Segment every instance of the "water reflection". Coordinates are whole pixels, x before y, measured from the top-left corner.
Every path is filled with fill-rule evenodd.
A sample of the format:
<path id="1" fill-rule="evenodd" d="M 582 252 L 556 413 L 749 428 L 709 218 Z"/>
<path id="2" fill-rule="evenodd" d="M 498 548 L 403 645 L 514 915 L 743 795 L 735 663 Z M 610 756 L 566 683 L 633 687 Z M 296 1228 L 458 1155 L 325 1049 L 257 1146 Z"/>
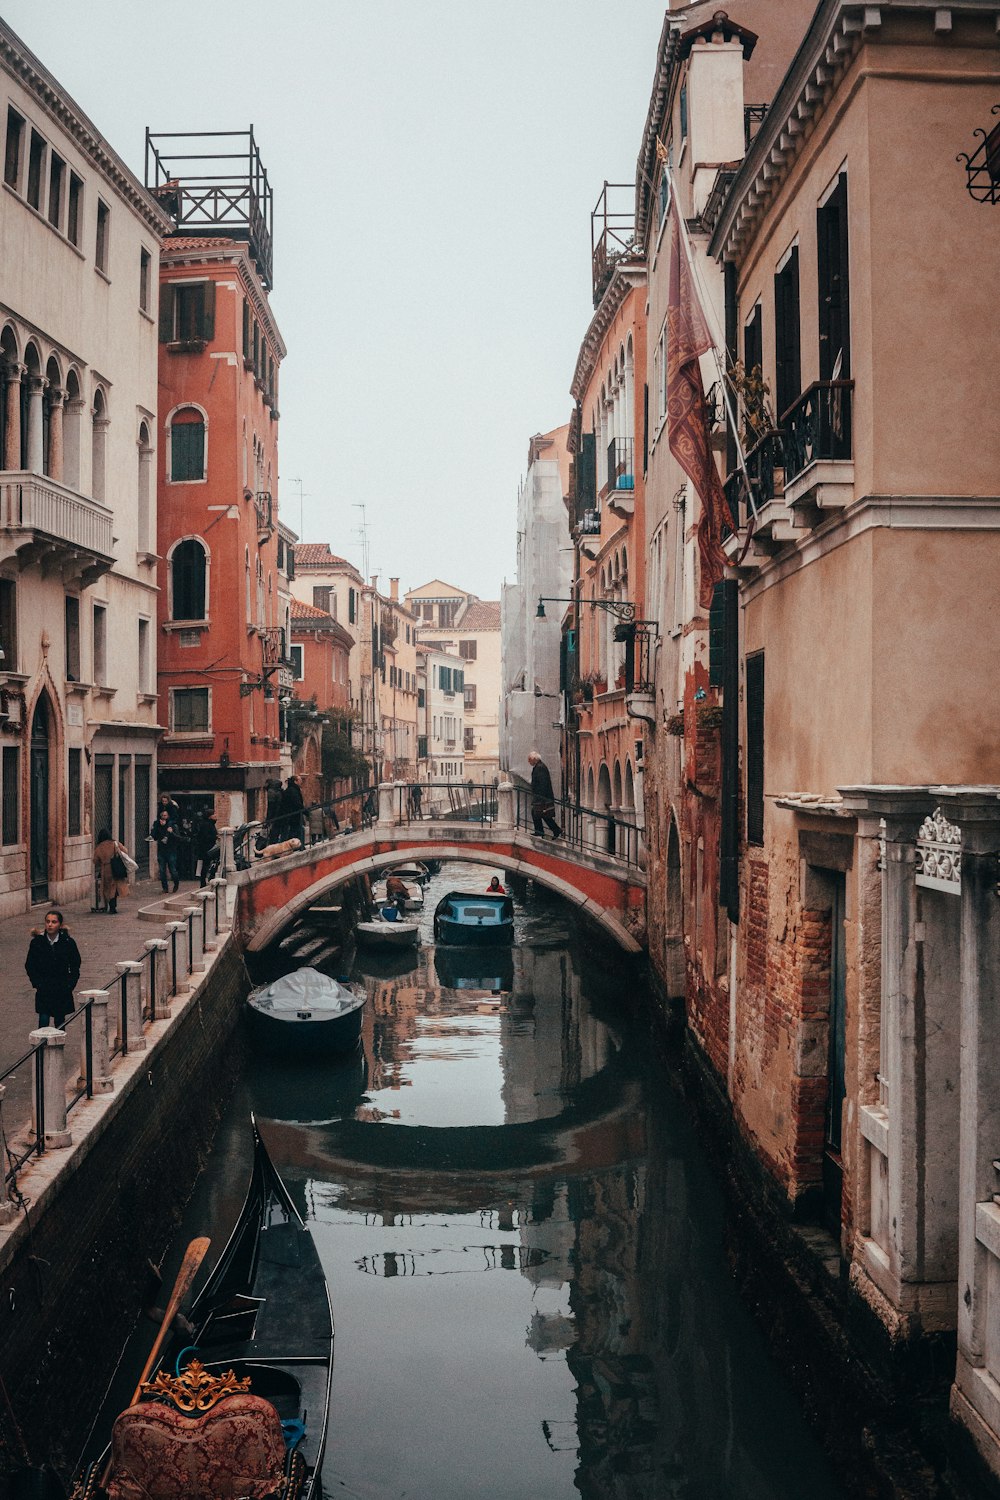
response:
<path id="1" fill-rule="evenodd" d="M 709 1500 L 833 1499 L 837 1491 L 725 1270 L 720 1204 L 684 1104 L 653 1065 L 621 999 L 641 981 L 620 955 L 594 952 L 557 899 L 529 889 L 518 904 L 516 948 L 466 965 L 462 950 L 434 950 L 429 941 L 394 972 L 394 956 L 365 954 L 351 972 L 370 988 L 361 1055 L 319 1070 L 281 1070 L 255 1062 L 237 1110 L 256 1107 L 272 1154 L 312 1224 L 330 1282 L 337 1323 L 334 1418 L 324 1476 L 327 1494 L 417 1500 L 540 1500 L 581 1495 L 599 1500 Z M 470 870 L 445 867 L 428 888 L 426 910 L 433 914 L 435 890 L 468 884 Z"/>

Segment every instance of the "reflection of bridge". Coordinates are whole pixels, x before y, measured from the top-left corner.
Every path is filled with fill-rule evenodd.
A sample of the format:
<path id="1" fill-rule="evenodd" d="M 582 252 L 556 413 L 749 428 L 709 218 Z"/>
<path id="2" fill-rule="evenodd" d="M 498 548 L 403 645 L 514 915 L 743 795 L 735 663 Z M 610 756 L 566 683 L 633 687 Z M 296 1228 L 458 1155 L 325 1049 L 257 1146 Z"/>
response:
<path id="1" fill-rule="evenodd" d="M 595 848 L 568 828 L 566 838 L 556 841 L 540 839 L 517 825 L 514 788 L 499 788 L 492 821 L 463 821 L 431 814 L 418 820 L 403 812 L 395 787 L 380 787 L 378 818 L 370 825 L 257 863 L 236 872 L 237 894 L 236 927 L 245 948 L 256 951 L 274 940 L 303 910 L 355 876 L 372 876 L 402 860 L 456 860 L 490 865 L 510 874 L 533 880 L 560 895 L 607 932 L 627 952 L 641 952 L 645 944 L 645 874 L 635 863 Z M 231 870 L 231 853 L 224 861 Z"/>

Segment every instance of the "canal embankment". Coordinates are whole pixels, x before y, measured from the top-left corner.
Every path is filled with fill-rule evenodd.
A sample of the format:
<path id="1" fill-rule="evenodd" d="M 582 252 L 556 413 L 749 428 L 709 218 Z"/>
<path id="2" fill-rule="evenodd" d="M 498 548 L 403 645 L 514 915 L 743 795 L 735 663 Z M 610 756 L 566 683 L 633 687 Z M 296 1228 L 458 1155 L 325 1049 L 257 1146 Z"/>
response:
<path id="1" fill-rule="evenodd" d="M 0 1464 L 48 1460 L 65 1473 L 75 1462 L 86 1435 L 89 1404 L 72 1393 L 100 1393 L 110 1379 L 123 1345 L 152 1289 L 150 1267 L 167 1248 L 200 1171 L 242 1063 L 242 1040 L 237 1025 L 247 985 L 242 957 L 229 932 L 224 890 L 219 931 L 208 921 L 208 944 L 198 941 L 201 911 L 173 931 L 168 923 L 190 907 L 154 909 L 119 920 L 101 918 L 101 949 L 87 953 L 96 977 L 132 965 L 121 992 L 134 978 L 141 1025 L 133 1026 L 128 1050 L 112 1059 L 103 1090 L 81 1097 L 65 1121 L 70 1142 L 28 1159 L 16 1179 L 8 1224 L 0 1225 L 0 1371 L 3 1377 L 0 1422 L 4 1450 Z M 158 943 L 159 994 L 146 993 L 148 942 Z"/>

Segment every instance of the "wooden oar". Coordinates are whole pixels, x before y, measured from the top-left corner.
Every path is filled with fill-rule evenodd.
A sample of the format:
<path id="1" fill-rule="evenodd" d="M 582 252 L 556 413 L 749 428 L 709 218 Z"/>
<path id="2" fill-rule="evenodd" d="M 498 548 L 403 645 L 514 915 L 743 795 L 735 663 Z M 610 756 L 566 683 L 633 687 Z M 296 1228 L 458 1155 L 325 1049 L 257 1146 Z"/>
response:
<path id="1" fill-rule="evenodd" d="M 191 1287 L 211 1242 L 206 1236 L 191 1241 L 185 1253 L 159 1332 L 144 1366 L 135 1391 L 128 1405 L 134 1405 L 141 1393 L 142 1386 L 156 1362 L 173 1323 L 174 1319 Z"/>
<path id="2" fill-rule="evenodd" d="M 200 1237 L 191 1241 L 186 1251 L 159 1331 L 144 1366 L 134 1393 L 128 1405 L 133 1406 L 141 1393 L 142 1386 L 153 1368 L 172 1326 L 174 1319 L 191 1287 L 211 1242 L 208 1237 Z M 112 1461 L 110 1455 L 100 1480 L 100 1490 L 105 1489 L 110 1474 Z"/>

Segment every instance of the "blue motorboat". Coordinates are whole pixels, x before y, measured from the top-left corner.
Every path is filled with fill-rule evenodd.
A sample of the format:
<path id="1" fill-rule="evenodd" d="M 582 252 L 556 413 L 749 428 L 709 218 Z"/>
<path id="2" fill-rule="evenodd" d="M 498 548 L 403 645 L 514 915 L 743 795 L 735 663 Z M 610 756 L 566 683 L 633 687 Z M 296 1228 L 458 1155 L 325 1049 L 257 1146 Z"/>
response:
<path id="1" fill-rule="evenodd" d="M 450 892 L 437 905 L 434 916 L 434 937 L 437 942 L 470 945 L 512 943 L 514 935 L 514 908 L 511 898 L 507 894 Z"/>

